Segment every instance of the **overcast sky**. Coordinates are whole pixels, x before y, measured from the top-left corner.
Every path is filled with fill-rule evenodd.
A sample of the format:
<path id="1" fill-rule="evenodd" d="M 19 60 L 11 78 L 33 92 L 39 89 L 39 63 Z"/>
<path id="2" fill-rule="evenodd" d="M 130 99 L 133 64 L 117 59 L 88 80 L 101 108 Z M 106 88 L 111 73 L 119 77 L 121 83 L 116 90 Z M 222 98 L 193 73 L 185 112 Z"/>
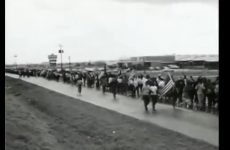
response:
<path id="1" fill-rule="evenodd" d="M 59 44 L 63 45 L 64 52 L 63 57 L 64 62 L 68 62 L 68 56 L 71 56 L 71 61 L 111 60 L 133 56 L 160 55 L 171 54 L 218 54 L 218 0 L 6 0 L 6 43 L 5 56 L 7 64 L 16 62 L 14 55 L 18 54 L 17 63 L 39 63 L 48 61 L 48 55 L 52 53 L 58 54 L 58 63 L 61 57 L 58 53 Z"/>

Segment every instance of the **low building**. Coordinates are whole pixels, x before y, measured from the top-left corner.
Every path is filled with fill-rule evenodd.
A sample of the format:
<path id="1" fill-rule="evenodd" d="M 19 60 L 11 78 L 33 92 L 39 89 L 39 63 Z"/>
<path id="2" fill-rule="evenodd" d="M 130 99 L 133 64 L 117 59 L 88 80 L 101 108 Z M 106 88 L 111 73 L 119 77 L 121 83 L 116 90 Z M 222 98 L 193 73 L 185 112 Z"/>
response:
<path id="1" fill-rule="evenodd" d="M 202 69 L 206 68 L 211 69 L 219 69 L 219 66 L 218 55 L 177 55 L 175 60 L 177 65 L 181 67 L 179 68 L 196 69 Z"/>
<path id="2" fill-rule="evenodd" d="M 120 67 L 124 66 L 131 67 L 136 68 L 134 67 L 140 68 L 157 67 L 161 67 L 165 65 L 166 64 L 175 64 L 175 56 L 173 55 L 166 55 L 164 56 L 149 56 L 133 57 L 129 58 L 131 59 L 121 60 L 119 61 L 118 66 Z"/>

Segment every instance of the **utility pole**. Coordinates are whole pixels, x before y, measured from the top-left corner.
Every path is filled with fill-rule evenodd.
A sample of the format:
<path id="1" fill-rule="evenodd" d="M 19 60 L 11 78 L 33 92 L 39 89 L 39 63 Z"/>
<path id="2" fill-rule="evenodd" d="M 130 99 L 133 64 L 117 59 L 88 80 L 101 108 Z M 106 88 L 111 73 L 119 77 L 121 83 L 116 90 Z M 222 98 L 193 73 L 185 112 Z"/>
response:
<path id="1" fill-rule="evenodd" d="M 59 45 L 60 48 L 58 52 L 60 53 L 61 59 L 61 72 L 63 70 L 62 63 L 62 53 L 64 53 L 63 48 L 62 50 L 62 45 Z"/>

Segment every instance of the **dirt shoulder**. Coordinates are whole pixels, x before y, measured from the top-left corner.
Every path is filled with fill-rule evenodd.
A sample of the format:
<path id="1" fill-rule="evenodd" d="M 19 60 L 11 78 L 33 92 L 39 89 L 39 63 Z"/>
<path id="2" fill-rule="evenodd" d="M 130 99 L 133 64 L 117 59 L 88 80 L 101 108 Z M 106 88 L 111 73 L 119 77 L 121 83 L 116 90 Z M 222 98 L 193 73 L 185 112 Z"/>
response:
<path id="1" fill-rule="evenodd" d="M 164 150 L 168 149 L 185 150 L 192 150 L 196 149 L 201 150 L 216 150 L 218 148 L 209 144 L 193 139 L 183 135 L 160 127 L 152 124 L 143 122 L 91 104 L 57 93 L 51 91 L 19 80 L 8 77 L 5 77 L 6 84 L 5 89 L 5 144 L 6 150 L 26 149 L 67 150 L 79 149 L 90 150 L 98 149 L 99 150 L 111 150 L 115 149 L 128 150 L 142 150 Z"/>

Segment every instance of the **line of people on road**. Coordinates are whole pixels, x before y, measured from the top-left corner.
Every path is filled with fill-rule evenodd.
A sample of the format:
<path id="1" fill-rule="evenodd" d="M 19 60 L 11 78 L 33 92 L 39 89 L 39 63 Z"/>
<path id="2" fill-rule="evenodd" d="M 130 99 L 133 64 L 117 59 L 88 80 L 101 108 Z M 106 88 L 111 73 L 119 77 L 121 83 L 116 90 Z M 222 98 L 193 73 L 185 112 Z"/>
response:
<path id="1" fill-rule="evenodd" d="M 141 98 L 143 101 L 145 110 L 148 111 L 148 106 L 151 101 L 152 105 L 152 110 L 155 111 L 156 110 L 155 106 L 157 102 L 166 103 L 171 103 L 175 109 L 176 106 L 181 107 L 185 107 L 189 109 L 211 112 L 217 113 L 219 109 L 218 107 L 219 99 L 219 80 L 217 77 L 215 81 L 213 81 L 204 77 L 199 77 L 196 81 L 191 75 L 189 78 L 186 76 L 175 79 L 172 77 L 174 81 L 175 85 L 168 93 L 163 96 L 160 96 L 159 92 L 166 84 L 169 80 L 169 78 L 164 79 L 160 76 L 156 77 L 151 77 L 147 73 L 146 75 L 140 74 L 127 74 L 119 72 L 118 74 L 107 73 L 99 72 L 68 72 L 66 71 L 60 72 L 53 70 L 46 70 L 26 69 L 24 70 L 18 70 L 19 77 L 31 77 L 29 76 L 43 77 L 49 80 L 63 81 L 65 83 L 69 83 L 73 85 L 77 85 L 78 89 L 78 95 L 81 95 L 82 86 L 85 86 L 89 88 L 95 88 L 99 91 L 101 89 L 103 93 L 110 92 L 113 94 L 114 99 L 116 99 L 116 95 L 120 94 L 133 97 L 134 98 Z"/>

